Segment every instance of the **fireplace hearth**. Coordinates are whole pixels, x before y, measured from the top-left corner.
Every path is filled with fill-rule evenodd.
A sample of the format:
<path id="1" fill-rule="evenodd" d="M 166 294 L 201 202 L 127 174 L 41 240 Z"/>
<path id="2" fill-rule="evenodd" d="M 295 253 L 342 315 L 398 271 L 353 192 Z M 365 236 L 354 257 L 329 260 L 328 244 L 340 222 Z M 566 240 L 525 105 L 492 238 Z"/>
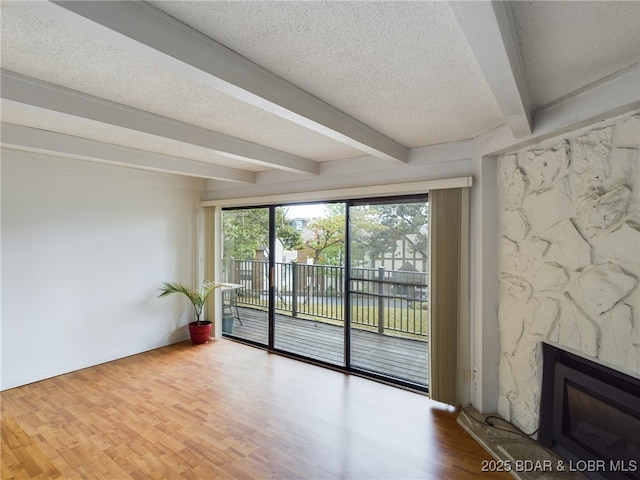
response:
<path id="1" fill-rule="evenodd" d="M 543 343 L 543 380 L 541 397 L 539 443 L 552 449 L 567 461 L 567 469 L 580 472 L 592 479 L 625 479 L 640 480 L 640 379 L 548 343 Z"/>

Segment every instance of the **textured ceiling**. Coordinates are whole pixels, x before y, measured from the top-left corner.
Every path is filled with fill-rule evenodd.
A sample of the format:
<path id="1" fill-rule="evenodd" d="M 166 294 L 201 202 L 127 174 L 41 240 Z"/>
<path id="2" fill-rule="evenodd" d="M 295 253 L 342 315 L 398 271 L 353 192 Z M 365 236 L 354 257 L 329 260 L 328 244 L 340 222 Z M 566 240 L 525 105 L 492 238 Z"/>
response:
<path id="1" fill-rule="evenodd" d="M 640 62 L 640 2 L 497 2 L 379 2 L 167 1 L 130 4 L 126 2 L 90 2 L 2 1 L 1 10 L 2 122 L 130 148 L 132 155 L 141 150 L 254 173 L 276 170 L 318 175 L 323 162 L 343 162 L 369 154 L 389 162 L 390 168 L 408 162 L 410 148 L 472 140 L 508 124 L 516 138 L 531 132 L 535 109 L 559 100 Z M 20 149 L 20 141 L 7 138 L 3 145 Z M 224 172 L 211 177 L 224 180 Z"/>
<path id="2" fill-rule="evenodd" d="M 124 50 L 95 35 L 95 30 L 82 23 L 66 21 L 62 19 L 51 20 L 52 15 L 43 15 L 45 2 L 10 2 L 2 5 L 2 68 L 125 105 L 275 148 L 283 149 L 318 161 L 357 156 L 358 152 L 299 127 L 257 108 L 228 96 L 134 52 Z"/>
<path id="3" fill-rule="evenodd" d="M 409 147 L 448 142 L 474 137 L 503 123 L 502 115 L 448 5 L 443 2 L 185 2 L 151 2 L 159 8 L 270 71 Z"/>
<path id="4" fill-rule="evenodd" d="M 536 2 L 513 2 L 512 7 L 531 94 L 535 108 L 548 104 L 640 61 L 640 2 L 591 2 L 540 1 Z"/>

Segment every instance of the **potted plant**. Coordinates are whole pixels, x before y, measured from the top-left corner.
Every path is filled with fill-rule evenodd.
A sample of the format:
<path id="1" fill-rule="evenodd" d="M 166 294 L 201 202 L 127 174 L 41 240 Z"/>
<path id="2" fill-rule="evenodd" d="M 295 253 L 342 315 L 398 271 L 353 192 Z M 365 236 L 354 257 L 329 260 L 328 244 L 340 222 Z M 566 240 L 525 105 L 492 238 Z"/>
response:
<path id="1" fill-rule="evenodd" d="M 189 323 L 189 330 L 192 342 L 195 344 L 202 344 L 207 342 L 211 336 L 212 322 L 201 320 L 202 311 L 208 296 L 216 289 L 224 286 L 224 284 L 211 282 L 205 282 L 201 284 L 199 288 L 190 288 L 178 282 L 165 282 L 159 290 L 160 291 L 159 298 L 173 294 L 183 294 L 191 301 L 196 315 L 196 321 Z"/>

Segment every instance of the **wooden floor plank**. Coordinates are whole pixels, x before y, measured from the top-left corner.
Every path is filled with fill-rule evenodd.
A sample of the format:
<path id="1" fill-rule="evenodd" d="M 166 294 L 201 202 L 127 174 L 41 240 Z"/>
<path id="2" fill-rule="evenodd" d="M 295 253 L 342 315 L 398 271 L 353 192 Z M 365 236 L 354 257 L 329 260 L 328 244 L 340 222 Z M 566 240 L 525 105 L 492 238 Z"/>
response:
<path id="1" fill-rule="evenodd" d="M 2 466 L 1 473 L 3 478 L 32 478 L 53 479 L 62 478 L 60 472 L 32 439 L 12 417 L 3 414 L 1 424 L 2 454 L 0 458 Z"/>
<path id="2" fill-rule="evenodd" d="M 180 478 L 203 479 L 315 479 L 482 478 L 481 461 L 490 457 L 456 422 L 456 412 L 421 395 L 284 357 L 221 338 L 197 347 L 185 342 L 6 391 L 1 392 L 2 479 L 46 478 L 118 480 Z"/>

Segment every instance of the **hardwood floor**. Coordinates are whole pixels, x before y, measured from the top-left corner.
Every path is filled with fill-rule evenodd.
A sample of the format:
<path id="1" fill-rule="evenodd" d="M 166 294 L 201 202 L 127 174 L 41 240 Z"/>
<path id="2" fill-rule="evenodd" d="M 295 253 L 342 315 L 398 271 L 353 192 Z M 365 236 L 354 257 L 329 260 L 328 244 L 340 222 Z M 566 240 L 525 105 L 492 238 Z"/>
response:
<path id="1" fill-rule="evenodd" d="M 265 351 L 223 339 L 198 346 L 185 342 L 6 391 L 1 393 L 2 479 L 286 479 L 448 479 L 507 478 L 481 472 L 481 461 L 491 457 L 455 422 L 456 412 L 421 395 L 264 352 Z"/>

